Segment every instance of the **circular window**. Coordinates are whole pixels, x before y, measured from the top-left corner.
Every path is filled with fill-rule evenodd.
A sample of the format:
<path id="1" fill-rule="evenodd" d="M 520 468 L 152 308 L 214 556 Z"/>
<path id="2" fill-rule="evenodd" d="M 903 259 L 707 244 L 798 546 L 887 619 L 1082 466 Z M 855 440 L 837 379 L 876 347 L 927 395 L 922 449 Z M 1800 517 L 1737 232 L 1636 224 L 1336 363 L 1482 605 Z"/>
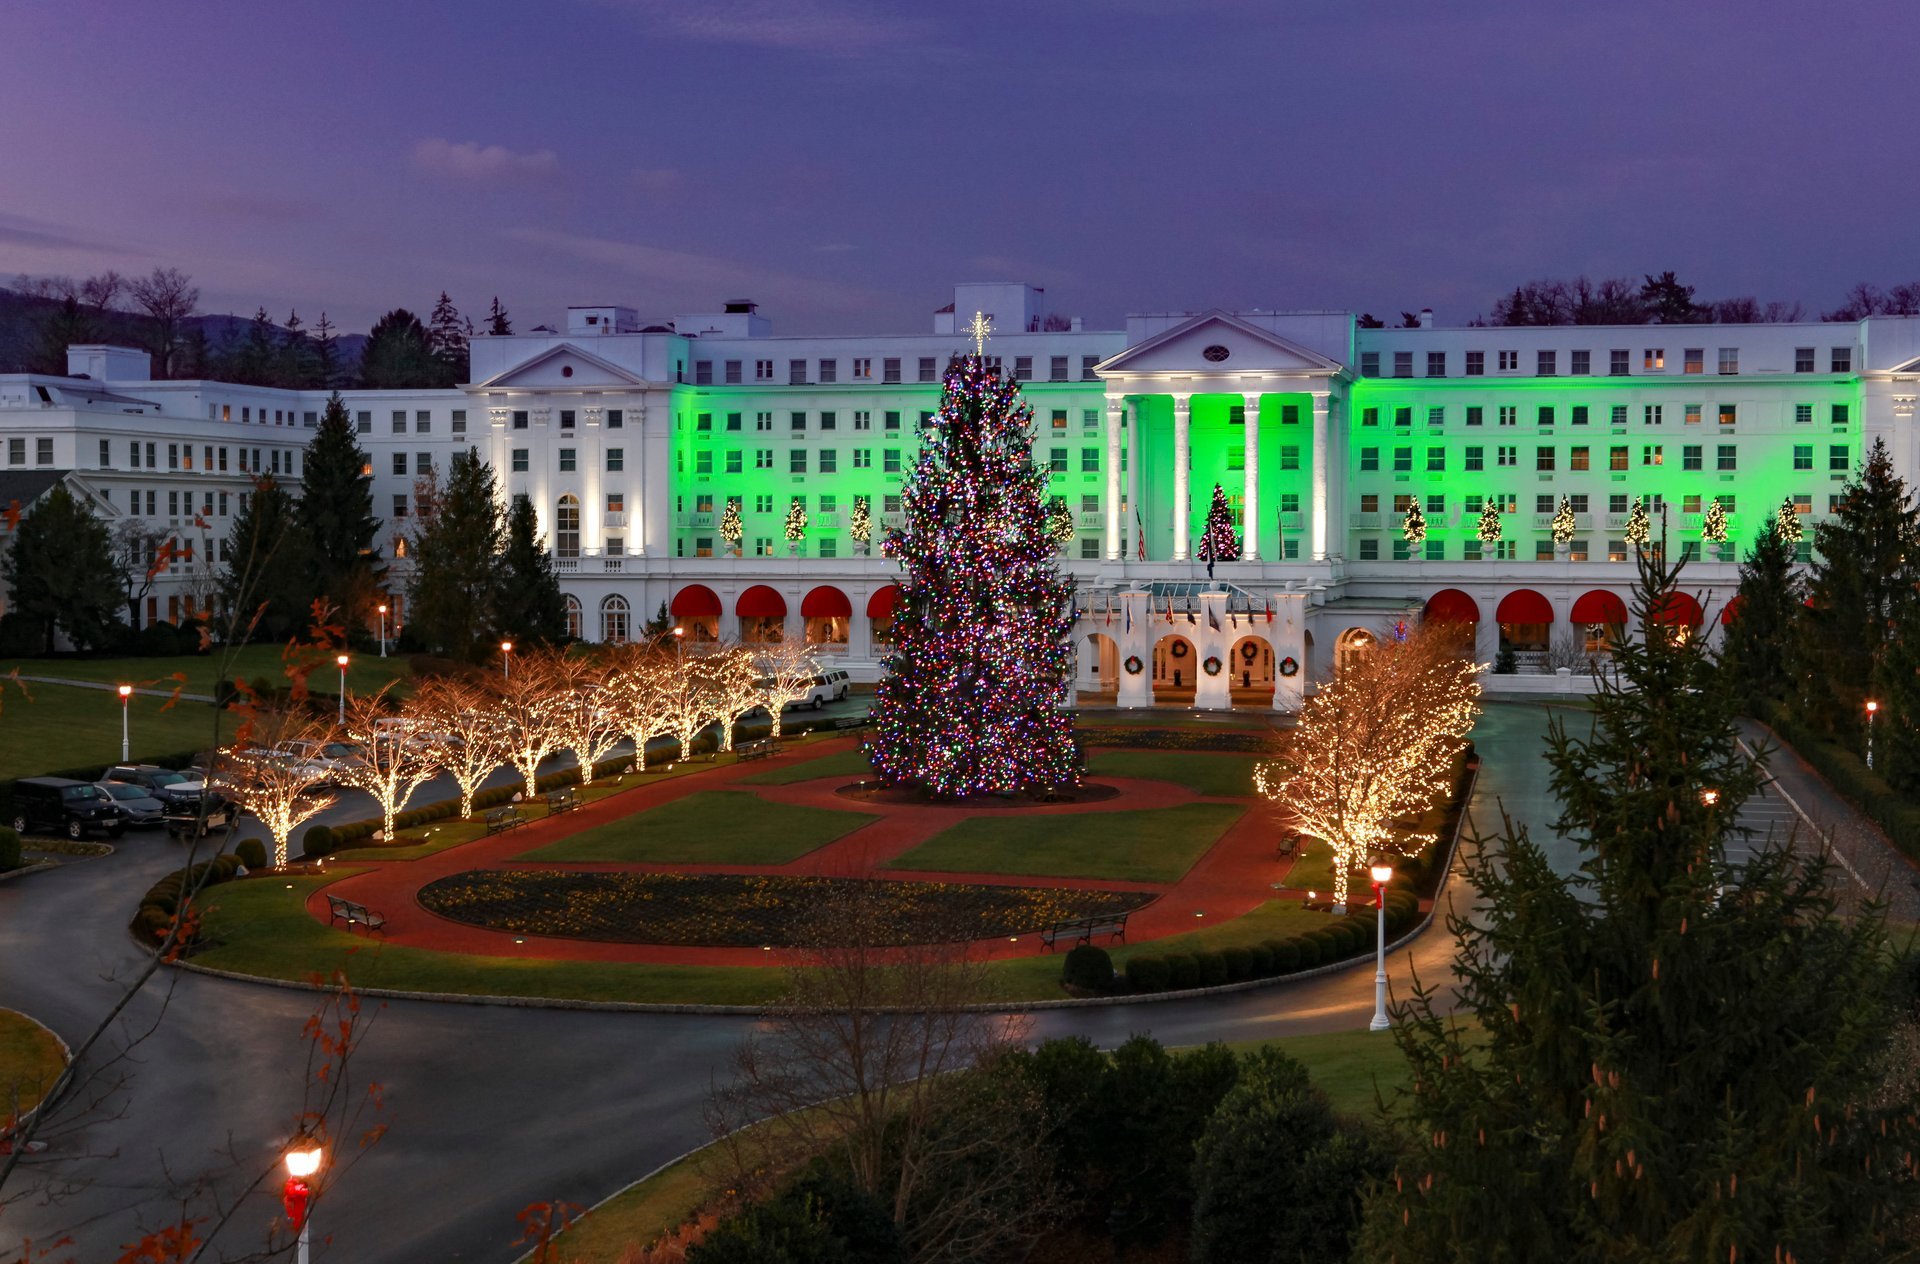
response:
<path id="1" fill-rule="evenodd" d="M 1202 352 L 1203 356 L 1207 361 L 1217 363 L 1227 360 L 1231 353 L 1228 347 L 1218 344 L 1206 346 Z"/>
<path id="2" fill-rule="evenodd" d="M 563 365 L 561 371 L 563 377 L 571 377 L 574 371 L 572 365 Z"/>

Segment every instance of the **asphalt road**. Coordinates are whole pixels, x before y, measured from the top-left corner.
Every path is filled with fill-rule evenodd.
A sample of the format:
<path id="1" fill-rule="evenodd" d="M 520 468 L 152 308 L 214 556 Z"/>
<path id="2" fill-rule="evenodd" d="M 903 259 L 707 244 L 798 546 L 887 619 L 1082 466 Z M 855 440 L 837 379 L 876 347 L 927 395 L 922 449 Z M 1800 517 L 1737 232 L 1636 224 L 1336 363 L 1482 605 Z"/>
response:
<path id="1" fill-rule="evenodd" d="M 700 1117 L 703 1096 L 752 1019 L 736 1017 L 602 1013 L 394 1001 L 380 1005 L 353 1061 L 356 1075 L 385 1085 L 389 1133 L 317 1204 L 314 1259 L 372 1264 L 513 1260 L 516 1210 L 541 1199 L 590 1204 L 707 1138 Z M 111 1259 L 147 1225 L 176 1213 L 165 1173 L 209 1173 L 228 1196 L 277 1159 L 298 1112 L 307 1050 L 300 1033 L 316 999 L 302 992 L 169 972 L 148 987 L 129 1010 L 130 1030 L 164 1018 L 137 1051 L 131 1080 L 114 1105 L 58 1155 L 60 1173 L 79 1190 L 54 1206 L 14 1205 L 0 1217 L 0 1253 L 25 1236 L 42 1241 L 72 1231 L 80 1261 Z M 123 929 L 137 894 L 179 862 L 178 846 L 153 838 L 127 841 L 115 855 L 0 884 L 0 1004 L 31 1013 L 71 1041 L 80 1039 L 117 996 L 140 956 Z M 1172 1045 L 1362 1027 L 1371 1012 L 1371 962 L 1304 982 L 1198 1000 L 1039 1012 L 1031 1021 L 1034 1038 L 1083 1033 L 1105 1046 L 1145 1031 Z M 1501 808 L 1546 840 L 1554 814 L 1538 749 L 1548 712 L 1538 706 L 1494 704 L 1476 734 L 1485 763 L 1470 811 L 1483 827 L 1496 826 Z M 1409 963 L 1430 983 L 1445 980 L 1452 940 L 1437 926 L 1390 966 L 1403 982 Z M 231 1246 L 253 1246 L 276 1210 L 267 1195 L 254 1194 L 237 1215 Z M 224 1166 L 229 1146 L 248 1166 Z"/>

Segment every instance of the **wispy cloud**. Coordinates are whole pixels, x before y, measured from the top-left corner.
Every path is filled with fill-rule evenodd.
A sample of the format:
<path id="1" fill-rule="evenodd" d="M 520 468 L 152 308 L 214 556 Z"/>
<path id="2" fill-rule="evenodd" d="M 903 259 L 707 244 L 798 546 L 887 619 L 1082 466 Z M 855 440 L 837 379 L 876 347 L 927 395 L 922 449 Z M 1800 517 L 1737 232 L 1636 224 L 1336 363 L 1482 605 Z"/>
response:
<path id="1" fill-rule="evenodd" d="M 118 256 L 124 256 L 136 253 L 121 245 L 102 240 L 77 237 L 64 230 L 63 226 L 0 212 L 0 244 L 37 251 L 77 251 Z"/>
<path id="2" fill-rule="evenodd" d="M 833 54 L 862 54 L 919 43 L 928 31 L 924 22 L 904 16 L 893 7 L 864 0 L 715 0 L 692 6 L 681 0 L 599 0 L 602 6 L 627 15 L 651 31 L 708 43 L 740 44 L 792 51 Z"/>
<path id="3" fill-rule="evenodd" d="M 559 155 L 549 149 L 520 152 L 498 145 L 482 145 L 474 141 L 452 142 L 442 138 L 424 138 L 413 147 L 413 160 L 421 170 L 443 178 L 480 182 L 516 181 L 551 176 L 559 171 Z"/>

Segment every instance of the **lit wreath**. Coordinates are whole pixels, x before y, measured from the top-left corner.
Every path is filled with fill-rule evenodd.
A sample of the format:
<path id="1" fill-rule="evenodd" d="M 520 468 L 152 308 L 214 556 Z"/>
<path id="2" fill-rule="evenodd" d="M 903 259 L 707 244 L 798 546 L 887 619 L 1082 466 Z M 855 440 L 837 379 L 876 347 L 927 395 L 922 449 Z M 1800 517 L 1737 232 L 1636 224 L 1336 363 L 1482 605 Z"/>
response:
<path id="1" fill-rule="evenodd" d="M 1126 657 L 1123 666 L 1128 675 L 1140 675 L 1143 669 L 1143 662 L 1138 655 Z"/>
<path id="2" fill-rule="evenodd" d="M 1183 640 L 1175 640 L 1170 647 L 1169 652 L 1172 658 L 1185 658 L 1190 652 L 1189 645 Z"/>
<path id="3" fill-rule="evenodd" d="M 1208 656 L 1203 662 L 1203 669 L 1208 676 L 1217 676 L 1222 669 L 1222 663 L 1220 658 L 1216 656 Z"/>
<path id="4" fill-rule="evenodd" d="M 1241 645 L 1241 656 L 1245 662 L 1251 663 L 1257 657 L 1258 647 L 1253 641 L 1249 640 Z"/>
<path id="5" fill-rule="evenodd" d="M 1299 673 L 1299 664 L 1295 658 L 1288 656 L 1280 660 L 1279 671 L 1282 676 L 1291 678 Z"/>

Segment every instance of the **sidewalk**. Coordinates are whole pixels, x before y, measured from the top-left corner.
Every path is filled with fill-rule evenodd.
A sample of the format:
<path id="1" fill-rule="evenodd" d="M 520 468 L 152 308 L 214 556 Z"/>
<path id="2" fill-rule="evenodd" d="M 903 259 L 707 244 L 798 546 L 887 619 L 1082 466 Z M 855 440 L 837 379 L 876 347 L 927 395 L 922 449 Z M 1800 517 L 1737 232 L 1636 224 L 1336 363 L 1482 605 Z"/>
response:
<path id="1" fill-rule="evenodd" d="M 22 674 L 15 678 L 21 682 L 83 688 L 111 692 L 116 692 L 119 686 L 113 683 L 96 681 Z M 215 700 L 211 695 L 183 692 L 177 694 L 171 689 L 144 687 L 136 687 L 133 691 L 135 695 L 167 698 L 176 696 L 179 700 L 212 704 Z"/>

